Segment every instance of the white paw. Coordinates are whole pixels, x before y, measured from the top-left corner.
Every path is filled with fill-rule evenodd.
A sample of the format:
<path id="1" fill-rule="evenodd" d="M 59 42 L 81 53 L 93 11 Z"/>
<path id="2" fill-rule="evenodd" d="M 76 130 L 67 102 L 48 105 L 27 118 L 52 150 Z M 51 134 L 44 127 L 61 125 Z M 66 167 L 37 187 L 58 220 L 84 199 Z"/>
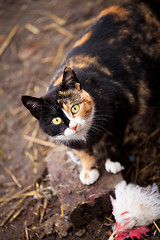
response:
<path id="1" fill-rule="evenodd" d="M 105 168 L 107 172 L 110 172 L 115 174 L 119 172 L 125 168 L 118 162 L 112 162 L 112 161 L 108 159 L 105 164 Z"/>
<path id="2" fill-rule="evenodd" d="M 88 170 L 82 170 L 79 177 L 80 177 L 81 182 L 86 185 L 89 185 L 94 183 L 99 177 L 99 171 L 96 169 L 94 169 L 90 171 Z"/>

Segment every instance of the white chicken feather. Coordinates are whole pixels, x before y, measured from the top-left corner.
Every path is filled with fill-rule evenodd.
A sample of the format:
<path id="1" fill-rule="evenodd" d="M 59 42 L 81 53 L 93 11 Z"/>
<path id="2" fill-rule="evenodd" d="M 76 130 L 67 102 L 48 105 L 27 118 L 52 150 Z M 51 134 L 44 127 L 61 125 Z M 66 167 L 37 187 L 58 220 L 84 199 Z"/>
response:
<path id="1" fill-rule="evenodd" d="M 116 220 L 116 228 L 113 233 L 114 236 L 118 236 L 115 239 L 121 240 L 127 237 L 135 237 L 140 238 L 141 234 L 146 234 L 148 228 L 140 228 L 140 226 L 147 226 L 160 218 L 160 194 L 157 185 L 155 184 L 145 187 L 141 187 L 137 185 L 133 184 L 128 184 L 128 186 L 124 180 L 116 185 L 115 190 L 115 199 L 111 196 L 111 200 L 113 208 L 113 214 Z M 134 228 L 134 235 L 133 230 L 131 235 L 128 233 Z M 119 238 L 118 235 L 119 233 Z"/>

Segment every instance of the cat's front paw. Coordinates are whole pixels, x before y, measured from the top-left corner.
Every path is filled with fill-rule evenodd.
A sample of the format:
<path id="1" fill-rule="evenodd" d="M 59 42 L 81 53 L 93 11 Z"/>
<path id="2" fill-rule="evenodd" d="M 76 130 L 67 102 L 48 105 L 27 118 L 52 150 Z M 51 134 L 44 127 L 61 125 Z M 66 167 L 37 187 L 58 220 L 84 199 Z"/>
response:
<path id="1" fill-rule="evenodd" d="M 115 174 L 123 170 L 125 168 L 118 162 L 114 162 L 109 159 L 107 159 L 105 164 L 105 168 L 107 172 L 110 172 Z"/>
<path id="2" fill-rule="evenodd" d="M 79 177 L 80 177 L 81 182 L 86 185 L 89 185 L 94 183 L 99 177 L 99 171 L 96 169 L 92 169 L 94 170 L 82 170 Z"/>

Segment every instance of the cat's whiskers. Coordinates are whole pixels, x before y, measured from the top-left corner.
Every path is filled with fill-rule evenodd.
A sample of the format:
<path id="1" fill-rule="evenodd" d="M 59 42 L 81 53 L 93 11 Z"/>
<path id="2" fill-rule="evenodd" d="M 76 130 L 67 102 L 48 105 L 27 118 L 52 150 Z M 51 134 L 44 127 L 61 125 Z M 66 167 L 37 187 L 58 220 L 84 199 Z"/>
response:
<path id="1" fill-rule="evenodd" d="M 100 134 L 105 133 L 100 129 L 99 129 L 96 127 L 92 126 L 91 129 L 92 130 L 94 130 L 98 135 L 102 135 Z"/>
<path id="2" fill-rule="evenodd" d="M 95 112 L 96 116 L 103 116 L 113 118 L 113 116 L 112 115 L 104 114 L 97 114 L 98 112 L 96 109 Z"/>
<path id="3" fill-rule="evenodd" d="M 97 128 L 95 126 L 94 128 L 93 122 L 89 119 L 87 119 L 83 127 L 86 128 L 87 132 L 89 132 L 89 130 L 90 130 L 99 135 L 101 134 L 99 133 Z"/>
<path id="4" fill-rule="evenodd" d="M 106 124 L 102 122 L 105 120 L 108 122 L 106 119 L 102 119 L 104 120 L 96 118 L 94 119 L 93 118 L 92 126 L 91 124 L 91 129 L 93 129 L 97 131 L 100 136 L 102 132 L 104 135 L 104 132 L 112 134 L 102 125 L 104 125 Z M 98 121 L 98 124 L 95 120 L 96 119 L 97 120 L 102 120 L 101 124 L 100 125 Z"/>
<path id="5" fill-rule="evenodd" d="M 92 127 L 91 126 L 90 131 L 96 133 L 97 135 L 101 135 L 101 133 L 96 130 L 98 129 L 96 129 Z"/>
<path id="6" fill-rule="evenodd" d="M 109 115 L 105 115 L 101 114 L 103 115 L 95 115 L 93 119 L 94 121 L 98 120 L 99 121 L 100 120 L 105 121 L 111 123 L 111 120 L 108 119 L 108 117 L 113 118 L 113 117 Z"/>

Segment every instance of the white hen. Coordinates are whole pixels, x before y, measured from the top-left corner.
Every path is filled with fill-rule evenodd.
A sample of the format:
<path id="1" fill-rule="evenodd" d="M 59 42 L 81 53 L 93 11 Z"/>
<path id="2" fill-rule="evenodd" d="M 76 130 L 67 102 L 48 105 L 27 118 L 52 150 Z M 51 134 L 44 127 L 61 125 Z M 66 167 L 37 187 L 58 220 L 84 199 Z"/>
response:
<path id="1" fill-rule="evenodd" d="M 124 240 L 122 239 L 129 238 L 134 239 L 134 237 L 140 239 L 141 235 L 145 235 L 149 230 L 148 225 L 160 218 L 160 194 L 157 185 L 155 184 L 145 187 L 141 187 L 137 185 L 133 184 L 128 184 L 128 186 L 124 180 L 116 185 L 115 190 L 115 195 L 116 199 L 111 197 L 111 200 L 113 208 L 113 214 L 115 218 L 116 222 L 116 227 L 113 233 L 109 239 Z"/>

